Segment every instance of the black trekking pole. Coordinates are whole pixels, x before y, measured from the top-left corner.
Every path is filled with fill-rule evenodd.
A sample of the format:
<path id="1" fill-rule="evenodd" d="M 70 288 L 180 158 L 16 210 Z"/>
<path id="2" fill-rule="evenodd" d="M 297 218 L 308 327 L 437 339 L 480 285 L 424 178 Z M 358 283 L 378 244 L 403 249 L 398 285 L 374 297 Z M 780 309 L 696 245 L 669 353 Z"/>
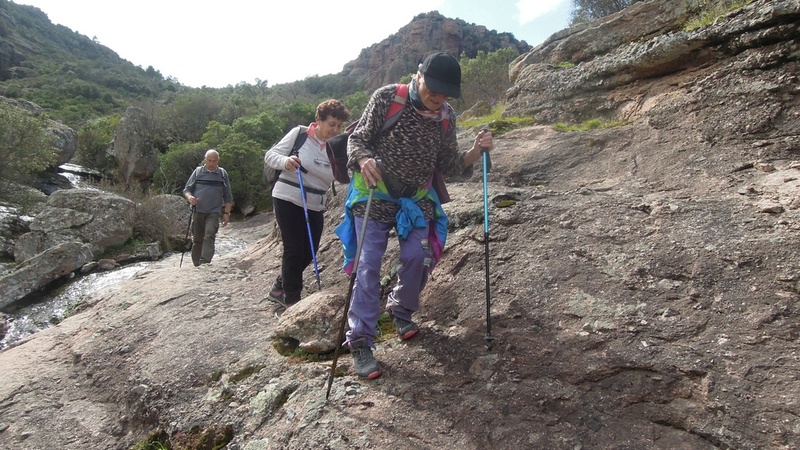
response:
<path id="1" fill-rule="evenodd" d="M 190 209 L 189 221 L 188 221 L 186 237 L 185 240 L 189 240 L 189 236 L 191 228 L 193 217 L 193 215 L 195 211 L 195 205 L 192 205 Z M 182 253 L 179 265 L 179 269 L 182 265 L 182 262 L 187 249 L 186 249 L 184 245 L 184 250 Z M 193 246 L 193 238 L 189 247 L 190 250 Z"/>
<path id="2" fill-rule="evenodd" d="M 307 173 L 307 169 L 301 166 L 297 168 L 298 177 L 306 223 L 308 232 L 309 242 L 311 250 L 318 291 L 320 290 L 320 278 L 316 255 L 313 240 L 307 205 L 305 191 L 303 182 L 302 173 Z"/>
<path id="3" fill-rule="evenodd" d="M 358 237 L 356 251 L 352 270 L 350 278 L 347 296 L 345 301 L 343 317 L 341 322 L 328 381 L 327 385 L 326 400 L 328 399 L 331 390 L 332 382 L 334 377 L 341 345 L 344 339 L 345 328 L 352 294 L 357 273 L 358 266 L 363 243 L 365 237 L 370 208 L 374 193 L 375 187 L 371 186 L 369 190 L 369 195 L 366 204 L 362 226 Z"/>
<path id="4" fill-rule="evenodd" d="M 487 148 L 481 148 L 483 167 L 483 184 L 484 206 L 484 231 L 485 253 L 485 272 L 486 310 L 486 320 L 487 332 L 485 338 L 490 350 L 493 338 L 491 334 L 491 317 L 490 284 L 489 253 L 489 221 L 488 198 L 488 175 L 491 165 L 489 154 Z"/>

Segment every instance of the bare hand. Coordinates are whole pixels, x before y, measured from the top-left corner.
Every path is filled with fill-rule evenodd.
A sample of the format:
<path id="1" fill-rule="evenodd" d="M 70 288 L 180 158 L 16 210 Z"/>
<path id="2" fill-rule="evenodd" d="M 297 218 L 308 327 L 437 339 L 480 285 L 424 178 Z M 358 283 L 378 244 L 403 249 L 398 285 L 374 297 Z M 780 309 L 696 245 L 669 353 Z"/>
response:
<path id="1" fill-rule="evenodd" d="M 297 168 L 301 167 L 301 163 L 299 158 L 295 155 L 291 155 L 293 156 L 290 156 L 285 165 L 285 170 L 295 171 L 298 169 Z"/>
<path id="2" fill-rule="evenodd" d="M 478 134 L 475 139 L 475 143 L 473 148 L 478 148 L 490 152 L 493 148 L 493 137 L 491 131 L 487 129 L 482 129 Z"/>
<path id="3" fill-rule="evenodd" d="M 358 161 L 361 169 L 361 173 L 365 181 L 369 187 L 373 187 L 377 186 L 378 182 L 382 181 L 381 172 L 375 159 L 366 157 Z"/>

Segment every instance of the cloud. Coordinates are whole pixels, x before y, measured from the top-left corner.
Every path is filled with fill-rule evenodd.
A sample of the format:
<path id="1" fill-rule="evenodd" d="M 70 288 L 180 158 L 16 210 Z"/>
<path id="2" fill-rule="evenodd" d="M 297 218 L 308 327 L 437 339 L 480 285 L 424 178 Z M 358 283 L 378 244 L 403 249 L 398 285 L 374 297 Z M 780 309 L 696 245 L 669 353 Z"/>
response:
<path id="1" fill-rule="evenodd" d="M 568 0 L 518 0 L 516 3 L 518 14 L 519 23 L 522 25 L 529 23 L 541 16 L 555 10 L 558 6 L 567 1 Z"/>

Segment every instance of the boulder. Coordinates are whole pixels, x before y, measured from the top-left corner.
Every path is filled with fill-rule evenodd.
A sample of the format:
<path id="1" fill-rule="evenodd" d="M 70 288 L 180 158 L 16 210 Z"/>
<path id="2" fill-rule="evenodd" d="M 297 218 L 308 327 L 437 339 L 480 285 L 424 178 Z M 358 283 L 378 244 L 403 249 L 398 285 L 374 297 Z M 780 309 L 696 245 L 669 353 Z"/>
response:
<path id="1" fill-rule="evenodd" d="M 17 237 L 29 231 L 29 222 L 14 208 L 0 206 L 0 257 L 5 258 L 9 258 L 13 257 L 15 244 Z"/>
<path id="2" fill-rule="evenodd" d="M 59 150 L 59 156 L 56 166 L 70 162 L 73 158 L 77 150 L 78 140 L 77 132 L 72 128 L 57 121 L 49 120 L 48 122 L 47 131 L 50 137 L 53 146 Z"/>
<path id="3" fill-rule="evenodd" d="M 472 118 L 481 117 L 485 116 L 491 113 L 492 106 L 488 102 L 484 101 L 479 101 L 469 109 L 465 111 L 460 115 L 460 119 L 463 120 Z"/>
<path id="4" fill-rule="evenodd" d="M 72 189 L 55 191 L 48 199 L 46 205 L 30 224 L 30 232 L 18 237 L 14 253 L 15 262 L 23 262 L 55 245 L 75 241 L 87 244 L 93 254 L 100 255 L 108 248 L 124 244 L 133 234 L 133 226 L 135 218 L 135 205 L 132 201 L 110 193 L 93 190 L 79 190 Z"/>
<path id="5" fill-rule="evenodd" d="M 790 65 L 782 68 L 780 64 L 796 51 L 796 27 L 780 25 L 793 23 L 797 9 L 797 0 L 779 0 L 766 4 L 754 2 L 722 17 L 710 25 L 687 31 L 684 26 L 698 9 L 698 1 L 674 2 L 649 1 L 637 3 L 590 26 L 581 25 L 554 34 L 534 51 L 520 56 L 510 65 L 510 78 L 515 84 L 507 93 L 508 106 L 503 114 L 510 116 L 534 115 L 539 123 L 580 122 L 597 118 L 630 121 L 635 120 L 658 108 L 669 92 L 686 92 L 689 104 L 710 104 L 727 93 L 732 97 L 760 100 L 752 103 L 753 111 L 740 119 L 707 124 L 710 134 L 732 134 L 760 131 L 774 121 L 779 122 L 783 90 L 791 91 L 795 73 Z M 702 66 L 706 78 L 692 80 L 690 73 Z M 768 77 L 762 77 L 761 70 L 776 68 Z M 719 84 L 727 78 L 734 84 L 730 87 Z M 667 78 L 678 85 L 661 84 Z M 746 58 L 753 52 L 760 52 L 758 57 Z M 734 112 L 736 105 L 724 105 Z M 663 125 L 654 121 L 655 128 Z"/>
<path id="6" fill-rule="evenodd" d="M 0 309 L 6 308 L 13 303 L 38 290 L 50 283 L 79 269 L 94 257 L 89 245 L 74 241 L 60 244 L 50 248 L 19 265 L 13 272 L 0 278 Z"/>
<path id="7" fill-rule="evenodd" d="M 288 309 L 282 314 L 274 332 L 274 337 L 285 343 L 286 348 L 296 347 L 308 353 L 322 354 L 332 352 L 335 348 L 342 318 L 341 314 L 345 301 L 345 293 L 321 291 L 310 295 Z"/>
<path id="8" fill-rule="evenodd" d="M 124 182 L 141 181 L 149 180 L 158 167 L 158 151 L 147 138 L 149 135 L 150 121 L 143 110 L 133 107 L 129 107 L 117 126 L 112 147 L 112 153 L 119 167 L 119 175 Z"/>
<path id="9" fill-rule="evenodd" d="M 115 267 L 139 262 L 156 261 L 164 255 L 158 242 L 152 242 L 147 244 L 138 245 L 129 250 L 112 255 L 111 260 L 115 262 Z M 107 270 L 106 268 L 102 267 L 102 269 Z"/>

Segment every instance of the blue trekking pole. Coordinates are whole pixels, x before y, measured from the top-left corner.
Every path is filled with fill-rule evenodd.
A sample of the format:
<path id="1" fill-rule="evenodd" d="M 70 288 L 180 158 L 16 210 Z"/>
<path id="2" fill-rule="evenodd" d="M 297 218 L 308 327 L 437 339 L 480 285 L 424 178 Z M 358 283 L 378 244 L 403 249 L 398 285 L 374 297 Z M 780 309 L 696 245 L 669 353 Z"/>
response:
<path id="1" fill-rule="evenodd" d="M 306 199 L 306 195 L 303 182 L 302 173 L 307 173 L 307 169 L 301 166 L 297 168 L 303 206 L 308 233 L 315 273 L 317 284 L 317 290 L 320 290 L 320 278 L 316 255 L 313 240 L 307 205 Z"/>
<path id="2" fill-rule="evenodd" d="M 483 184 L 484 206 L 484 231 L 485 253 L 485 259 L 486 283 L 485 287 L 486 295 L 486 320 L 487 332 L 485 338 L 490 349 L 493 338 L 491 334 L 490 281 L 489 256 L 489 225 L 488 194 L 488 173 L 491 167 L 491 163 L 487 147 L 481 149 L 483 168 Z"/>

